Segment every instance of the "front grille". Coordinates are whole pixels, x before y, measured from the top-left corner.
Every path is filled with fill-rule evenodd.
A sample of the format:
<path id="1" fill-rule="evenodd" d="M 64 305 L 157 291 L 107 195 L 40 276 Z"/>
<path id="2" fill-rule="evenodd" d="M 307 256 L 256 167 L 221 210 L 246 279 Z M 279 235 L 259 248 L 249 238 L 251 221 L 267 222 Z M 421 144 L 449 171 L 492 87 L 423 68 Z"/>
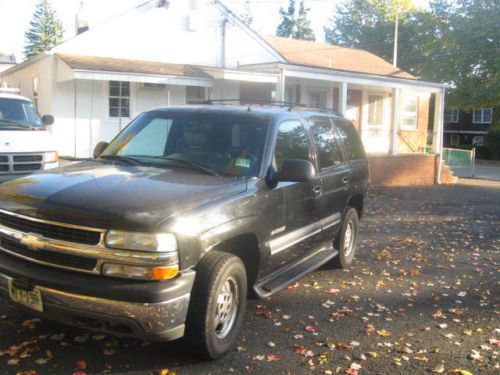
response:
<path id="1" fill-rule="evenodd" d="M 43 250 L 35 251 L 31 251 L 25 246 L 17 242 L 4 238 L 0 237 L 0 247 L 13 253 L 39 261 L 65 267 L 74 268 L 91 271 L 97 266 L 97 259 L 88 258 L 72 255 Z"/>
<path id="2" fill-rule="evenodd" d="M 28 174 L 32 172 L 43 170 L 43 154 L 2 154 L 0 157 L 0 173 L 11 173 Z"/>
<path id="3" fill-rule="evenodd" d="M 14 155 L 13 158 L 14 162 L 40 162 L 43 160 L 43 156 L 41 155 Z"/>
<path id="4" fill-rule="evenodd" d="M 34 171 L 39 170 L 42 168 L 42 164 L 38 163 L 40 164 L 14 164 L 13 169 L 15 171 Z"/>
<path id="5" fill-rule="evenodd" d="M 10 215 L 0 212 L 0 224 L 9 228 L 26 233 L 32 232 L 47 238 L 76 243 L 94 246 L 100 243 L 101 232 L 73 228 L 30 220 Z"/>

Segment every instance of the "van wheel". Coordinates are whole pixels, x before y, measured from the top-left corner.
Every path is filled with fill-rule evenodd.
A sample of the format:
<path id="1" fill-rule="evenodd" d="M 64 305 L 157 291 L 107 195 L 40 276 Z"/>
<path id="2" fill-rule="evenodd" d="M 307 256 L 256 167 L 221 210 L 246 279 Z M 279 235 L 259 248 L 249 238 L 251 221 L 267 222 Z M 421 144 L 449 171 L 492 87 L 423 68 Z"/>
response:
<path id="1" fill-rule="evenodd" d="M 194 348 L 197 355 L 204 359 L 216 359 L 227 353 L 233 347 L 242 325 L 246 305 L 247 287 L 247 281 L 245 268 L 240 258 L 230 254 L 216 251 L 211 251 L 201 259 L 196 269 L 196 277 L 191 296 L 186 325 L 186 340 L 190 350 Z"/>
<path id="2" fill-rule="evenodd" d="M 333 260 L 333 265 L 337 268 L 348 268 L 354 260 L 356 249 L 356 244 L 358 232 L 358 227 L 359 221 L 357 211 L 353 208 L 349 208 L 345 216 L 341 230 L 334 242 L 334 246 L 340 253 Z"/>

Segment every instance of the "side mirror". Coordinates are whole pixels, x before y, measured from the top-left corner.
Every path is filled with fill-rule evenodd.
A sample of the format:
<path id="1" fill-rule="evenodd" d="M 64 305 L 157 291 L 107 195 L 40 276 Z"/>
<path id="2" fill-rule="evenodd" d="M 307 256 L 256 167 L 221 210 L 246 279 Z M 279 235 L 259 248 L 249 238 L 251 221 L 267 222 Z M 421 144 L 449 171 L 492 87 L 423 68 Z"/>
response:
<path id="1" fill-rule="evenodd" d="M 315 170 L 314 166 L 311 162 L 307 160 L 292 159 L 288 159 L 283 161 L 282 167 L 280 172 L 276 176 L 275 181 L 292 182 L 305 182 L 311 180 L 315 174 Z"/>
<path id="2" fill-rule="evenodd" d="M 42 118 L 42 123 L 47 126 L 54 124 L 54 117 L 51 115 L 44 115 Z"/>
<path id="3" fill-rule="evenodd" d="M 109 143 L 107 142 L 100 142 L 95 146 L 93 154 L 93 158 L 96 159 L 102 154 L 104 150 L 108 147 Z"/>

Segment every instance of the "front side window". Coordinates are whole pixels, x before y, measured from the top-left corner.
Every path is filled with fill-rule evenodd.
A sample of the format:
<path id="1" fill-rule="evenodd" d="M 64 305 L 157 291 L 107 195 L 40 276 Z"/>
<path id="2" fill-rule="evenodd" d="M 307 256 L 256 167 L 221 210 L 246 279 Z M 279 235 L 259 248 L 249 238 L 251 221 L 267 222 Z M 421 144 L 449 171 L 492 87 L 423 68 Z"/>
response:
<path id="1" fill-rule="evenodd" d="M 126 118 L 130 117 L 130 82 L 116 81 L 109 81 L 109 117 L 114 118 L 124 117 Z"/>
<path id="2" fill-rule="evenodd" d="M 314 144 L 315 144 L 318 156 L 319 168 L 322 169 L 330 167 L 335 165 L 341 163 L 342 159 L 340 150 L 335 137 L 332 124 L 329 118 L 325 117 L 313 117 L 308 120 L 312 123 L 311 132 Z"/>
<path id="3" fill-rule="evenodd" d="M 360 138 L 355 128 L 351 125 L 349 121 L 341 119 L 335 119 L 335 123 L 339 136 L 344 148 L 346 155 L 349 160 L 357 160 L 366 158 L 365 152 Z"/>
<path id="4" fill-rule="evenodd" d="M 404 130 L 413 130 L 417 129 L 418 107 L 418 96 L 406 96 L 403 98 L 403 102 L 402 111 L 403 109 L 401 120 L 401 128 Z"/>
<path id="5" fill-rule="evenodd" d="M 294 120 L 295 121 L 285 121 L 279 125 L 274 156 L 276 165 L 277 171 L 281 171 L 283 161 L 287 159 L 296 159 L 312 161 L 308 137 L 306 130 L 302 123 Z"/>
<path id="6" fill-rule="evenodd" d="M 112 142 L 101 155 L 103 159 L 111 157 L 134 159 L 138 163 L 168 168 L 193 168 L 193 163 L 206 167 L 220 174 L 240 177 L 245 176 L 257 176 L 260 170 L 262 155 L 268 128 L 269 119 L 248 115 L 220 113 L 203 113 L 159 111 L 150 111 L 140 115 L 122 132 Z"/>
<path id="7" fill-rule="evenodd" d="M 492 122 L 493 110 L 490 108 L 486 109 L 481 109 L 473 110 L 473 123 L 476 124 L 491 124 Z"/>
<path id="8" fill-rule="evenodd" d="M 40 129 L 44 129 L 44 127 L 34 105 L 30 101 L 17 99 L 4 98 L 0 98 L 0 130 L 18 130 L 35 128 Z"/>

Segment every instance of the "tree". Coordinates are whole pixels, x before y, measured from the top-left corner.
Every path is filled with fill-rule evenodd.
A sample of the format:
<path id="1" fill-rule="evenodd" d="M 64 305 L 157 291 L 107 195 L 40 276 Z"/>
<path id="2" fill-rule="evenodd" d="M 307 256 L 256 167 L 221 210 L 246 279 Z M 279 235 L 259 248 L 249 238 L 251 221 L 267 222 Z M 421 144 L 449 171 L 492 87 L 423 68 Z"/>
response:
<path id="1" fill-rule="evenodd" d="M 304 0 L 300 0 L 297 16 L 296 14 L 296 0 L 290 0 L 286 11 L 282 6 L 279 11 L 282 21 L 278 26 L 276 32 L 277 36 L 306 40 L 315 41 L 315 36 L 310 24 L 310 20 L 308 20 L 307 15 L 310 9 L 305 7 Z"/>
<path id="2" fill-rule="evenodd" d="M 51 6 L 48 0 L 41 0 L 36 7 L 30 26 L 29 30 L 25 33 L 26 43 L 24 51 L 25 57 L 29 58 L 42 52 L 50 50 L 62 41 L 63 35 L 63 27 L 62 23 L 57 16 L 55 11 Z"/>
<path id="3" fill-rule="evenodd" d="M 500 9 L 496 0 L 434 0 L 430 2 L 430 10 L 412 9 L 406 1 L 390 0 L 345 0 L 337 9 L 337 14 L 333 17 L 331 27 L 325 27 L 325 39 L 330 43 L 365 49 L 389 61 L 391 60 L 394 40 L 394 9 L 399 9 L 400 26 L 398 55 L 399 67 L 425 80 L 449 83 L 452 88 L 447 92 L 447 105 L 468 110 L 473 107 L 498 107 L 500 100 L 500 29 L 497 24 L 500 17 Z"/>

